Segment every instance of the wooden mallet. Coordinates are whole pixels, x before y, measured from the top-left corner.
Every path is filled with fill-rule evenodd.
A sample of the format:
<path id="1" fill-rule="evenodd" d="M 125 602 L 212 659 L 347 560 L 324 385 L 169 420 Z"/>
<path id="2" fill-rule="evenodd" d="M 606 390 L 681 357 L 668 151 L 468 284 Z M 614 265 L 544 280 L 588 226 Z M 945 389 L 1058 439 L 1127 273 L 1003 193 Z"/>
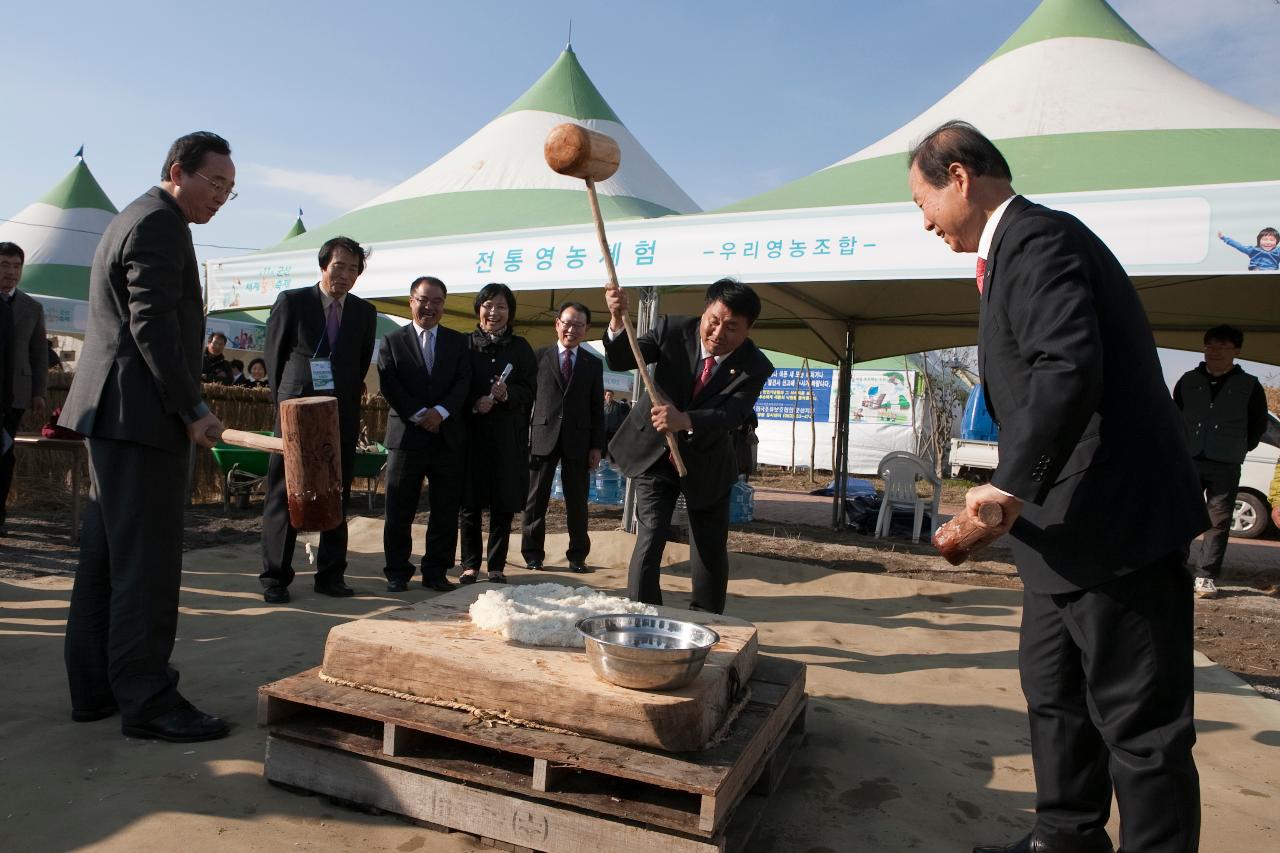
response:
<path id="1" fill-rule="evenodd" d="M 544 143 L 544 156 L 549 167 L 558 174 L 584 179 L 600 245 L 609 277 L 608 290 L 621 289 L 607 238 L 595 186 L 596 181 L 606 180 L 614 175 L 620 164 L 620 150 L 615 140 L 608 136 L 572 123 L 562 123 L 551 130 Z M 635 330 L 628 314 L 623 314 L 623 321 L 635 362 L 652 404 L 669 406 L 669 400 L 656 385 L 647 371 L 644 358 L 639 348 Z M 673 462 L 680 476 L 687 475 L 675 434 L 668 432 L 665 439 Z"/>
<path id="2" fill-rule="evenodd" d="M 341 451 L 337 398 L 332 397 L 306 397 L 282 401 L 279 406 L 281 437 L 225 428 L 218 437 L 223 442 L 234 446 L 283 454 L 288 508 L 292 526 L 301 531 L 327 531 L 340 525 L 343 521 Z"/>

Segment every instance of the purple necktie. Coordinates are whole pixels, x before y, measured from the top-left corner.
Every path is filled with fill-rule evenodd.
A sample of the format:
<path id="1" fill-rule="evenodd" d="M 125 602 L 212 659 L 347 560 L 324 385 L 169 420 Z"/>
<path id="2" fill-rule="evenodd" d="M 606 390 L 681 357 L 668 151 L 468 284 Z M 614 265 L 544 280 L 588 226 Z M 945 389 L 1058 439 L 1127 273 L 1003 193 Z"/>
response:
<path id="1" fill-rule="evenodd" d="M 573 369 L 572 350 L 566 349 L 563 354 L 563 358 L 561 367 L 561 371 L 563 382 L 567 386 L 571 379 Z"/>
<path id="2" fill-rule="evenodd" d="M 335 299 L 330 304 L 328 311 L 326 325 L 326 332 L 331 355 L 335 351 L 340 328 L 340 303 Z"/>

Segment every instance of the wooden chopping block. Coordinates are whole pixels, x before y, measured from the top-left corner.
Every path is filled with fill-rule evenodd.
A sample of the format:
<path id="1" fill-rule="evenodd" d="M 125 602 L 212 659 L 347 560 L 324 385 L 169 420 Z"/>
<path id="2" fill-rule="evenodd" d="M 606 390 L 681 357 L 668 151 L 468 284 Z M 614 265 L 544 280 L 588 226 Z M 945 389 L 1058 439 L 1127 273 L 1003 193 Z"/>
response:
<path id="1" fill-rule="evenodd" d="M 679 752 L 702 748 L 718 731 L 754 670 L 758 644 L 755 626 L 740 619 L 660 607 L 661 614 L 710 626 L 722 636 L 695 680 L 677 691 L 651 692 L 618 687 L 596 678 L 583 649 L 523 645 L 471 624 L 468 607 L 486 590 L 476 585 L 378 616 L 335 626 L 328 635 L 321 672 L 336 679 L 491 710 L 603 740 Z"/>

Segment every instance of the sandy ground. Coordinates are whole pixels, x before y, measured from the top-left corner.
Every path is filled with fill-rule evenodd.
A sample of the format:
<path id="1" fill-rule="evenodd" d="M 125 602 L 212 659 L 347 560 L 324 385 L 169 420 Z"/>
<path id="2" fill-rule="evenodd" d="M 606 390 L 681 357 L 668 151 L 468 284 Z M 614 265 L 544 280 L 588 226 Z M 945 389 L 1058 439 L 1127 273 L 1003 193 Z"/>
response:
<path id="1" fill-rule="evenodd" d="M 319 663 L 327 630 L 335 624 L 436 595 L 417 586 L 401 597 L 382 593 L 379 521 L 354 520 L 349 580 L 361 595 L 344 601 L 317 597 L 302 573 L 291 606 L 268 607 L 257 592 L 257 539 L 229 532 L 222 546 L 188 552 L 175 664 L 183 673 L 183 689 L 197 704 L 234 722 L 227 740 L 185 746 L 130 740 L 120 736 L 118 717 L 88 725 L 70 723 L 60 650 L 71 578 L 61 574 L 0 577 L 0 665 L 7 683 L 0 724 L 0 850 L 219 851 L 260 850 L 484 850 L 470 836 L 437 834 L 390 815 L 368 815 L 270 786 L 261 779 L 264 735 L 254 724 L 256 687 Z M 967 850 L 973 843 L 1016 839 L 1030 824 L 1033 786 L 1024 707 L 1015 672 L 1019 593 L 1014 590 L 846 570 L 735 554 L 728 612 L 758 624 L 762 651 L 808 663 L 809 737 L 765 812 L 752 851 Z M 1276 838 L 1275 799 L 1280 792 L 1280 703 L 1266 700 L 1230 673 L 1197 655 L 1197 751 L 1204 801 L 1204 851 L 1268 849 Z M 616 590 L 622 587 L 632 539 L 623 533 L 594 531 L 590 585 Z M 669 547 L 668 603 L 680 607 L 688 601 L 687 550 Z M 512 570 L 512 583 L 583 577 Z M 552 535 L 547 553 L 559 554 L 565 537 Z"/>

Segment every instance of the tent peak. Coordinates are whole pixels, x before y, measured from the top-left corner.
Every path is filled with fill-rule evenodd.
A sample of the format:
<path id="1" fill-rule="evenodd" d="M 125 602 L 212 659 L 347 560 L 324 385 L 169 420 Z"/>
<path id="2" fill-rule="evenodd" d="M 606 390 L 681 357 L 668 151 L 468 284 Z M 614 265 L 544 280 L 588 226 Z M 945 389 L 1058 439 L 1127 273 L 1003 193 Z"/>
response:
<path id="1" fill-rule="evenodd" d="M 77 155 L 79 159 L 68 174 L 44 196 L 38 201 L 62 209 L 84 208 L 104 210 L 114 214 L 118 211 L 95 179 L 81 155 Z"/>
<path id="2" fill-rule="evenodd" d="M 280 242 L 286 241 L 302 234 L 306 233 L 306 229 L 302 219 L 303 211 L 300 207 L 298 210 L 298 216 L 295 222 L 288 232 L 284 236 Z"/>
<path id="3" fill-rule="evenodd" d="M 1126 43 L 1145 48 L 1154 49 L 1104 0 L 1043 0 L 1017 30 L 988 58 L 987 62 L 1026 45 L 1051 39 L 1072 37 L 1101 39 Z"/>
<path id="4" fill-rule="evenodd" d="M 586 73 L 570 44 L 566 46 L 548 70 L 522 95 L 501 114 L 505 115 L 524 110 L 530 110 L 561 114 L 580 120 L 607 120 L 622 124 L 621 120 L 609 105 Z"/>

